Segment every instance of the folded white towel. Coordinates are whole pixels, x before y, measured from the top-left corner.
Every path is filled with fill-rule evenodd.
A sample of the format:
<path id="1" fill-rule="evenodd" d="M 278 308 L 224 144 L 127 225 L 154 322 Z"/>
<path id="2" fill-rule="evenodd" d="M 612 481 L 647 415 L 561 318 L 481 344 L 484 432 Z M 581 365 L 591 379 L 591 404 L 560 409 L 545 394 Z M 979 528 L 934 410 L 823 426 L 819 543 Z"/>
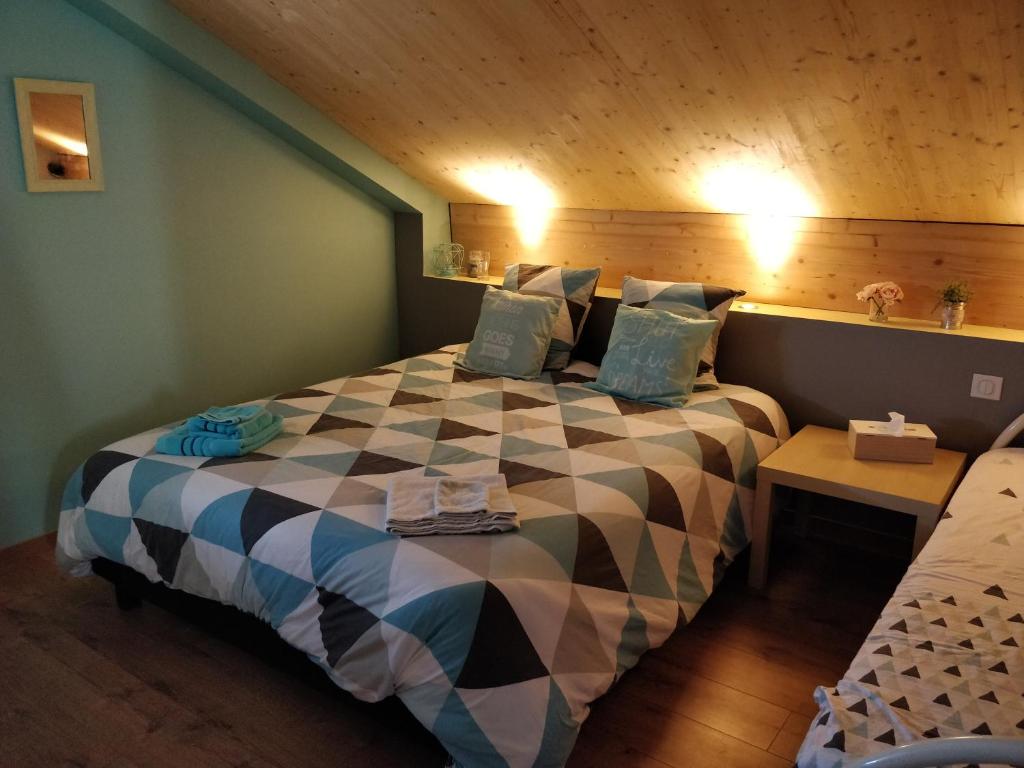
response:
<path id="1" fill-rule="evenodd" d="M 447 514 L 478 515 L 489 511 L 489 487 L 486 483 L 474 478 L 446 477 L 441 477 L 436 479 L 434 501 L 434 511 L 436 515 Z"/>
<path id="2" fill-rule="evenodd" d="M 402 535 L 454 534 L 508 531 L 519 527 L 516 511 L 507 488 L 504 476 L 499 474 L 458 477 L 419 477 L 407 475 L 397 475 L 391 478 L 388 485 L 386 531 Z"/>
<path id="3" fill-rule="evenodd" d="M 388 482 L 387 499 L 387 522 L 409 522 L 434 517 L 434 497 L 437 477 L 423 477 L 400 474 L 391 477 Z"/>

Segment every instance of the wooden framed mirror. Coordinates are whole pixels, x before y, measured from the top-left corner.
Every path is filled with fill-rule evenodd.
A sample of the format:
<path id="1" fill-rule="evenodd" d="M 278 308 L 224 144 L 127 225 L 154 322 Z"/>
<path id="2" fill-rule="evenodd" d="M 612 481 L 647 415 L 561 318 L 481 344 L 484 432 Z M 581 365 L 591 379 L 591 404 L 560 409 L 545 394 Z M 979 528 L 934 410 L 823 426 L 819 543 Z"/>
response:
<path id="1" fill-rule="evenodd" d="M 14 83 L 27 189 L 32 192 L 100 191 L 104 189 L 102 163 L 95 100 L 94 85 L 87 83 L 15 78 Z"/>

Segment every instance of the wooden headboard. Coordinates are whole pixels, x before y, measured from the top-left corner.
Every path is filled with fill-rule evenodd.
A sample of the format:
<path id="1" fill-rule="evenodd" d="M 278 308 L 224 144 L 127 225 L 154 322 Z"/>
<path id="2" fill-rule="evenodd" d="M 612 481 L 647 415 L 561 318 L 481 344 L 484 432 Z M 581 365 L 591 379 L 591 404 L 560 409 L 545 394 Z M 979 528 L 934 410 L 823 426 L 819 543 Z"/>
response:
<path id="1" fill-rule="evenodd" d="M 892 279 L 903 287 L 907 298 L 894 314 L 925 319 L 933 315 L 937 290 L 945 281 L 967 279 L 976 295 L 968 307 L 968 323 L 1024 330 L 1024 226 L 834 219 L 797 219 L 794 247 L 788 261 L 774 272 L 760 270 L 748 247 L 744 216 L 723 214 L 607 211 L 555 208 L 542 244 L 530 251 L 521 245 L 511 208 L 491 205 L 451 204 L 452 238 L 467 248 L 491 251 L 491 274 L 500 275 L 506 264 L 523 262 L 602 267 L 601 287 L 619 288 L 625 273 L 649 279 L 707 282 L 746 290 L 750 301 L 862 313 L 866 309 L 854 296 L 866 283 Z"/>

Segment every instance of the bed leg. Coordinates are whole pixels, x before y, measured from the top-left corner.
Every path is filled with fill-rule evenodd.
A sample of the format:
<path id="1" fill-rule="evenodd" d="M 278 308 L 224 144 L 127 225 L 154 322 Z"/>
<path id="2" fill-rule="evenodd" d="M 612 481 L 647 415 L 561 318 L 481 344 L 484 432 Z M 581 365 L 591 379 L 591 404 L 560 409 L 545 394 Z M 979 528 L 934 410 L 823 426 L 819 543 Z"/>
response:
<path id="1" fill-rule="evenodd" d="M 124 565 L 110 561 L 104 558 L 97 558 L 92 563 L 92 568 L 94 573 L 110 582 L 114 588 L 115 600 L 118 607 L 122 610 L 131 610 L 137 608 L 149 593 L 150 582 L 143 576 Z"/>
<path id="2" fill-rule="evenodd" d="M 141 593 L 135 585 L 126 580 L 118 580 L 114 585 L 116 603 L 119 609 L 126 611 L 138 608 L 142 602 L 142 597 Z"/>

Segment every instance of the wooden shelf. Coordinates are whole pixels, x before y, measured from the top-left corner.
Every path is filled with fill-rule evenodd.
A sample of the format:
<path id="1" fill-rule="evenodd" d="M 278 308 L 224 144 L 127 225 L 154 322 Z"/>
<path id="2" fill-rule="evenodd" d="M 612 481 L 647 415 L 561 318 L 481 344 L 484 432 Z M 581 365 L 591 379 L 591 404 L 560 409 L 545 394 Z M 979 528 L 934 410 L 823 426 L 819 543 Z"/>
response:
<path id="1" fill-rule="evenodd" d="M 740 301 L 733 304 L 731 311 L 772 316 L 788 317 L 873 327 L 882 330 L 899 330 L 941 334 L 951 336 L 959 336 L 1011 342 L 1024 343 L 1024 330 L 975 325 L 964 325 L 962 329 L 955 331 L 945 330 L 939 327 L 937 319 L 892 318 L 887 322 L 881 323 L 868 320 L 866 314 L 832 310 L 826 310 Z"/>
<path id="2" fill-rule="evenodd" d="M 884 324 L 868 320 L 866 313 L 857 313 L 833 310 L 828 310 L 753 302 L 738 301 L 733 304 L 731 311 L 740 313 L 792 318 L 866 326 L 881 329 L 911 331 L 1020 343 L 1024 343 L 1024 330 L 975 325 L 965 325 L 959 331 L 949 331 L 940 328 L 936 319 L 892 318 Z M 431 278 L 500 286 L 503 279 L 493 274 L 481 279 L 461 276 L 447 277 L 424 275 Z M 621 299 L 621 291 L 617 289 L 598 287 L 595 295 L 606 298 Z"/>

